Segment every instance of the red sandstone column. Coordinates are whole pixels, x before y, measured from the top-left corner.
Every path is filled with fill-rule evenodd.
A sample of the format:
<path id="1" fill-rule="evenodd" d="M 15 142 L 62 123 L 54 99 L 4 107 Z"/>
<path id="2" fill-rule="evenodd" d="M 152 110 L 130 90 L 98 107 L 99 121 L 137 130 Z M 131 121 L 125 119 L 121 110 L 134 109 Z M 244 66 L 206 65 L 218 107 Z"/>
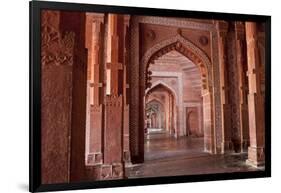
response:
<path id="1" fill-rule="evenodd" d="M 175 119 L 176 115 L 175 108 L 175 99 L 173 95 L 171 93 L 170 96 L 170 102 L 171 106 L 170 104 L 171 114 L 171 131 L 172 135 L 176 135 L 176 123 Z"/>
<path id="2" fill-rule="evenodd" d="M 246 22 L 245 26 L 246 32 L 247 49 L 248 65 L 248 77 L 249 89 L 248 100 L 249 120 L 249 124 L 250 146 L 248 149 L 248 158 L 247 163 L 255 166 L 259 166 L 264 165 L 265 158 L 264 155 L 264 136 L 265 132 L 264 115 L 264 100 L 261 91 L 261 62 L 259 57 L 258 48 L 258 43 L 257 24 L 254 22 Z"/>
<path id="3" fill-rule="evenodd" d="M 61 12 L 59 11 L 42 10 L 41 15 L 41 70 L 42 74 L 41 79 L 41 84 L 42 88 L 41 95 L 41 145 L 41 181 L 43 184 L 56 183 L 68 183 L 70 178 L 70 158 L 71 120 L 73 83 L 73 78 L 74 54 L 75 36 L 76 34 L 72 31 L 68 31 L 63 34 L 60 29 L 61 23 Z"/>
<path id="4" fill-rule="evenodd" d="M 226 153 L 224 152 L 232 151 L 233 147 L 233 145 L 231 141 L 231 108 L 229 102 L 229 90 L 227 74 L 227 66 L 228 68 L 227 61 L 227 56 L 226 39 L 228 28 L 228 23 L 223 21 L 219 21 L 217 24 L 218 32 L 219 38 L 218 36 L 219 44 L 219 55 L 220 75 L 221 97 L 221 101 L 222 123 L 222 148 L 221 153 Z"/>
<path id="5" fill-rule="evenodd" d="M 129 78 L 128 74 L 128 70 L 129 60 L 129 23 L 130 17 L 129 15 L 125 15 L 124 18 L 124 39 L 123 43 L 124 47 L 124 62 L 123 69 L 124 67 L 123 74 L 124 78 L 123 79 L 123 102 L 124 106 L 123 125 L 123 139 L 124 143 L 123 152 L 123 159 L 126 164 L 130 164 L 130 157 L 129 138 L 129 101 L 127 93 L 129 92 L 129 82 L 128 78 Z"/>
<path id="6" fill-rule="evenodd" d="M 212 97 L 210 91 L 209 91 L 205 89 L 202 91 L 203 107 L 203 117 L 204 123 L 203 121 L 204 129 L 204 151 L 211 153 L 216 153 L 215 147 L 214 134 L 214 127 L 212 123 L 212 108 L 211 110 L 212 104 Z"/>
<path id="7" fill-rule="evenodd" d="M 88 56 L 87 79 L 87 101 L 86 112 L 87 110 L 86 119 L 86 135 L 85 160 L 88 171 L 88 178 L 93 180 L 100 179 L 100 167 L 103 162 L 102 143 L 102 115 L 103 111 L 102 107 L 102 103 L 100 99 L 100 91 L 102 84 L 100 79 L 102 62 L 102 29 L 104 21 L 104 14 L 92 13 L 86 13 L 86 47 L 88 50 Z"/>
<path id="8" fill-rule="evenodd" d="M 248 113 L 247 95 L 246 74 L 247 67 L 246 50 L 245 29 L 244 23 L 240 22 L 236 22 L 235 25 L 236 52 L 237 58 L 238 80 L 239 95 L 239 99 L 240 129 L 240 134 L 241 148 L 240 146 L 241 152 L 242 152 L 248 148 L 249 142 L 249 134 Z"/>
<path id="9" fill-rule="evenodd" d="M 169 121 L 169 112 L 170 114 L 169 109 L 169 99 L 170 101 L 169 97 L 169 93 L 165 93 L 165 101 L 164 105 L 165 115 L 165 128 L 167 132 L 170 132 Z"/>
<path id="10" fill-rule="evenodd" d="M 106 83 L 105 112 L 104 144 L 104 165 L 102 166 L 101 177 L 103 179 L 116 179 L 124 177 L 123 148 L 123 127 L 122 123 L 123 119 L 123 98 L 122 94 L 123 76 L 122 67 L 123 57 L 119 57 L 123 55 L 122 43 L 123 29 L 121 31 L 119 26 L 123 26 L 123 16 L 115 14 L 108 14 L 108 22 L 107 45 L 107 52 Z"/>

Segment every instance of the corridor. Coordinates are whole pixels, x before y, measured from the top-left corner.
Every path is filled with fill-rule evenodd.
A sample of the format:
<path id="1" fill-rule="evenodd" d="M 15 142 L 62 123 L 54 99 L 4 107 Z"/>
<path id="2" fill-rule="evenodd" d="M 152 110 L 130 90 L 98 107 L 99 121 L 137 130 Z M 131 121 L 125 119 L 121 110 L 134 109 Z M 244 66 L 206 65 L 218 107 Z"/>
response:
<path id="1" fill-rule="evenodd" d="M 145 162 L 142 164 L 136 164 L 126 168 L 126 176 L 129 178 L 154 177 L 166 176 L 189 175 L 201 174 L 220 173 L 233 172 L 252 171 L 261 170 L 264 168 L 257 168 L 246 165 L 245 161 L 247 158 L 247 154 L 236 154 L 214 155 L 204 152 L 203 143 L 203 138 L 181 137 L 177 139 L 166 133 L 157 132 L 152 134 L 147 134 L 145 142 Z"/>
<path id="2" fill-rule="evenodd" d="M 265 166 L 265 152 L 270 152 L 265 147 L 265 117 L 264 113 L 265 95 L 265 64 L 266 53 L 265 24 L 261 22 L 246 22 L 209 19 L 179 18 L 108 13 L 78 12 L 43 10 L 41 18 L 41 60 L 42 66 L 41 95 L 41 129 L 42 149 L 41 155 L 42 184 L 61 183 L 148 177 L 232 172 L 258 170 L 254 167 Z"/>

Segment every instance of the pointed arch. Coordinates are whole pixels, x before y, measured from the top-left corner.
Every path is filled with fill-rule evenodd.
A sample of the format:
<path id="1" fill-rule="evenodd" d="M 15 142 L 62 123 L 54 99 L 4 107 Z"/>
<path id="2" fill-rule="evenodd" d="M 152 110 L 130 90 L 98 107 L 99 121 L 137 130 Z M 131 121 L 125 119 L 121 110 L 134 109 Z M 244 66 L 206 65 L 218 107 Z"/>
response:
<path id="1" fill-rule="evenodd" d="M 146 94 L 154 88 L 161 85 L 162 86 L 168 90 L 173 96 L 176 102 L 176 105 L 180 104 L 179 103 L 179 98 L 176 93 L 176 92 L 173 88 L 163 81 L 159 80 L 158 80 L 154 82 L 150 88 L 145 91 L 145 95 Z"/>
<path id="2" fill-rule="evenodd" d="M 155 110 L 157 109 L 152 109 L 155 114 L 156 112 L 157 117 L 159 118 L 158 120 L 158 124 L 159 128 L 166 128 L 166 112 L 165 105 L 158 99 L 155 98 L 149 101 L 147 101 L 146 106 L 146 114 L 147 112 L 147 111 L 151 105 L 156 104 L 158 105 L 159 109 Z M 147 117 L 147 114 L 146 115 Z"/>
<path id="3" fill-rule="evenodd" d="M 209 91 L 211 84 L 212 86 L 212 65 L 211 61 L 205 52 L 202 50 L 197 46 L 187 39 L 178 34 L 178 35 L 175 36 L 171 38 L 165 40 L 159 43 L 154 45 L 154 46 L 147 50 L 141 60 L 141 64 L 143 71 L 142 73 L 145 75 L 145 79 L 147 78 L 148 70 L 150 64 L 153 64 L 156 59 L 160 57 L 173 50 L 177 51 L 186 57 L 199 67 L 199 69 L 201 74 L 202 86 L 203 89 L 208 89 Z"/>
<path id="4" fill-rule="evenodd" d="M 169 103 L 168 107 L 163 104 L 160 100 L 155 98 L 148 102 L 148 101 L 146 102 L 150 103 L 153 101 L 155 101 L 163 105 L 165 111 L 164 115 L 165 119 L 165 128 L 172 134 L 176 135 L 178 130 L 177 119 L 179 119 L 177 109 L 179 108 L 180 104 L 179 97 L 177 96 L 177 92 L 169 85 L 163 81 L 161 80 L 156 80 L 151 87 L 145 91 L 145 96 L 151 91 L 158 86 L 162 86 L 165 90 L 171 97 L 171 101 L 167 103 Z M 145 97 L 145 101 L 148 99 Z"/>
<path id="5" fill-rule="evenodd" d="M 153 98 L 153 99 L 147 101 L 147 104 L 151 103 L 155 103 L 153 102 L 158 103 L 159 103 L 163 106 L 164 106 L 163 102 L 162 102 L 158 99 L 157 98 Z"/>

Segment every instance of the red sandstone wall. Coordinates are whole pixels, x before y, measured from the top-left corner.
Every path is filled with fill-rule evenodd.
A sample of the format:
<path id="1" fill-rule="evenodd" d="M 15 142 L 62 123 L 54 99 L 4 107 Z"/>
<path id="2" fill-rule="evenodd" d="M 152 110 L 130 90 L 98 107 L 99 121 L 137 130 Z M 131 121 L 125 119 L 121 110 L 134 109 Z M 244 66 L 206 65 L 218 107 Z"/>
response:
<path id="1" fill-rule="evenodd" d="M 84 110 L 85 106 L 85 86 L 84 86 L 86 76 L 83 47 L 83 32 L 81 27 L 84 26 L 82 13 L 51 11 L 42 11 L 42 34 L 41 63 L 42 67 L 41 116 L 42 121 L 41 124 L 42 153 L 41 162 L 42 184 L 53 183 L 65 183 L 72 179 L 83 179 L 83 173 L 82 159 L 84 162 L 84 145 L 79 144 L 81 139 L 83 142 L 84 132 L 84 126 L 83 122 L 85 114 Z"/>
<path id="2" fill-rule="evenodd" d="M 61 30 L 63 34 L 66 31 L 73 31 L 75 34 L 74 57 L 72 71 L 73 80 L 72 81 L 72 104 L 71 125 L 70 164 L 70 181 L 74 181 L 77 182 L 86 180 L 85 169 L 85 135 L 86 113 L 86 94 L 87 62 L 87 53 L 85 47 L 85 13 L 75 12 L 61 12 Z"/>
<path id="3" fill-rule="evenodd" d="M 147 50 L 156 44 L 161 42 L 174 36 L 178 34 L 178 30 L 179 28 L 166 26 L 151 24 L 142 24 L 140 30 L 141 28 L 141 36 L 140 40 L 141 40 L 140 44 L 142 49 L 141 50 L 141 56 L 143 56 L 146 50 Z M 210 37 L 210 33 L 207 31 L 197 30 L 184 28 L 180 28 L 181 34 L 183 37 L 189 40 L 203 50 L 209 57 L 211 56 Z M 203 21 L 201 20 L 197 20 L 201 22 Z M 166 32 L 168 31 L 169 33 Z"/>
<path id="4" fill-rule="evenodd" d="M 72 85 L 72 61 L 70 57 L 63 64 L 59 59 L 60 56 L 66 56 L 67 52 L 71 56 L 72 49 L 72 45 L 70 45 L 68 52 L 62 40 L 65 40 L 59 30 L 60 18 L 60 13 L 51 11 L 42 11 L 42 42 L 41 40 L 42 48 L 41 60 L 42 62 L 42 74 L 41 119 L 42 157 L 42 163 L 41 167 L 42 173 L 42 184 L 51 183 L 60 183 L 67 182 L 69 178 L 69 128 L 71 127 Z M 67 39 L 72 42 L 72 36 Z M 57 52 L 62 52 L 59 56 Z"/>

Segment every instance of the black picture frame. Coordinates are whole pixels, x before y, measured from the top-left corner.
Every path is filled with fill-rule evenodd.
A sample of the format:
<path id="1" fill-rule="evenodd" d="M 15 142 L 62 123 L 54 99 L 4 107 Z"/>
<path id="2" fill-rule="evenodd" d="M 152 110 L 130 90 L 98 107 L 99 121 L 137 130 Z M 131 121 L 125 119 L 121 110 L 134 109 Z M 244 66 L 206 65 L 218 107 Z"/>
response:
<path id="1" fill-rule="evenodd" d="M 73 3 L 52 2 L 40 1 L 29 1 L 30 21 L 30 71 L 29 84 L 30 88 L 29 93 L 29 125 L 30 140 L 29 147 L 29 192 L 48 191 L 73 190 L 82 189 L 133 186 L 158 184 L 177 183 L 205 181 L 242 179 L 249 178 L 262 178 L 271 176 L 271 16 L 261 15 L 236 14 L 228 13 L 222 13 L 195 11 L 178 10 L 130 7 L 101 5 Z M 219 19 L 230 20 L 253 21 L 265 22 L 266 37 L 265 54 L 266 58 L 265 79 L 265 125 L 266 129 L 265 136 L 265 171 L 225 173 L 181 176 L 161 177 L 152 178 L 130 179 L 75 183 L 51 184 L 45 185 L 41 183 L 41 167 L 40 163 L 41 159 L 41 141 L 40 137 L 41 131 L 41 119 L 40 115 L 41 109 L 41 77 L 40 54 L 40 12 L 42 9 L 55 10 L 81 11 L 88 12 L 107 12 L 124 14 L 156 16 L 175 17 L 185 17 L 205 19 Z"/>

